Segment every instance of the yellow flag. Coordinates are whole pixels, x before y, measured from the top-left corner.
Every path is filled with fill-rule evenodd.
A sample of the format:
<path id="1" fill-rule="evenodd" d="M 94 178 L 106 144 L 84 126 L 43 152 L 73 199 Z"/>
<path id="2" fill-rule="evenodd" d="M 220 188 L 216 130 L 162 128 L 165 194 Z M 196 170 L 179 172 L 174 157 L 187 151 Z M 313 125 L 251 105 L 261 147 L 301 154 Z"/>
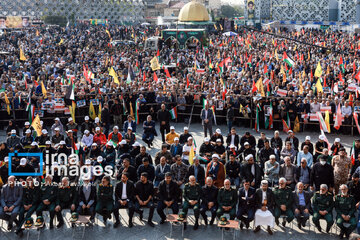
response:
<path id="1" fill-rule="evenodd" d="M 7 110 L 9 116 L 10 114 L 10 102 L 8 98 L 6 92 L 5 95 L 5 102 L 7 106 Z"/>
<path id="2" fill-rule="evenodd" d="M 265 93 L 262 80 L 261 78 L 255 83 L 257 84 L 255 84 L 262 97 L 265 97 Z"/>
<path id="3" fill-rule="evenodd" d="M 60 42 L 58 44 L 59 46 L 63 44 L 64 40 L 64 39 L 61 38 Z"/>
<path id="4" fill-rule="evenodd" d="M 320 78 L 317 80 L 317 82 L 315 86 L 317 90 L 317 93 L 322 92 L 323 92 L 323 88 L 321 83 Z"/>
<path id="5" fill-rule="evenodd" d="M 39 36 L 40 35 L 38 30 L 36 30 L 36 36 Z"/>
<path id="6" fill-rule="evenodd" d="M 278 58 L 277 49 L 275 49 L 275 57 L 278 62 Z"/>
<path id="7" fill-rule="evenodd" d="M 69 107 L 70 113 L 73 120 L 75 123 L 75 113 L 76 105 L 75 101 L 72 101 L 72 105 L 70 106 Z"/>
<path id="8" fill-rule="evenodd" d="M 217 29 L 217 27 L 215 23 L 214 22 L 214 27 L 216 31 Z"/>
<path id="9" fill-rule="evenodd" d="M 96 115 L 93 103 L 91 102 L 90 101 L 89 114 L 90 118 L 94 120 L 95 120 L 96 116 Z"/>
<path id="10" fill-rule="evenodd" d="M 101 121 L 101 116 L 102 106 L 100 101 L 99 106 L 98 116 L 100 123 Z"/>
<path id="11" fill-rule="evenodd" d="M 120 83 L 118 79 L 118 77 L 113 67 L 111 67 L 109 71 L 109 75 L 113 77 L 114 78 L 114 82 L 117 84 L 119 84 Z"/>
<path id="12" fill-rule="evenodd" d="M 106 28 L 106 33 L 107 33 L 110 39 L 111 39 L 111 37 L 110 33 Z"/>
<path id="13" fill-rule="evenodd" d="M 39 136 L 42 134 L 42 132 L 41 134 L 42 128 L 40 121 L 40 118 L 38 114 L 37 114 L 33 121 L 31 125 L 36 132 L 38 137 Z"/>
<path id="14" fill-rule="evenodd" d="M 325 114 L 325 123 L 327 127 L 329 134 L 331 131 L 329 119 L 330 121 L 330 118 L 329 111 L 326 111 Z"/>
<path id="15" fill-rule="evenodd" d="M 20 60 L 22 61 L 26 61 L 27 59 L 22 48 L 20 48 Z"/>
<path id="16" fill-rule="evenodd" d="M 220 28 L 222 32 L 223 28 L 223 27 L 220 23 Z"/>
<path id="17" fill-rule="evenodd" d="M 294 125 L 293 131 L 296 132 L 300 132 L 300 123 L 298 117 L 298 115 L 295 120 Z"/>
<path id="18" fill-rule="evenodd" d="M 302 94 L 303 94 L 304 89 L 303 88 L 302 78 L 300 72 L 299 74 L 299 93 Z"/>
<path id="19" fill-rule="evenodd" d="M 195 154 L 193 145 L 192 144 L 189 154 L 189 164 L 192 165 L 193 165 L 194 161 Z"/>
<path id="20" fill-rule="evenodd" d="M 152 70 L 153 71 L 159 70 L 160 69 L 160 65 L 156 56 L 150 61 L 150 62 Z"/>
<path id="21" fill-rule="evenodd" d="M 44 97 L 44 99 L 47 99 L 47 92 L 45 87 L 43 81 L 41 81 L 41 85 L 42 93 Z"/>
<path id="22" fill-rule="evenodd" d="M 318 62 L 317 68 L 316 68 L 314 76 L 320 78 L 322 75 L 322 70 L 320 62 Z"/>

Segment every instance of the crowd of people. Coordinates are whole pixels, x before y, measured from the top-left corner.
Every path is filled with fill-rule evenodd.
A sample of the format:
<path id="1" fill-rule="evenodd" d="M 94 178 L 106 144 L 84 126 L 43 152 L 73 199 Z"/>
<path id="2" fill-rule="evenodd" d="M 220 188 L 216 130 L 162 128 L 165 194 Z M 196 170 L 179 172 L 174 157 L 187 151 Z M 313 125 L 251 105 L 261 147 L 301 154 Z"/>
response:
<path id="1" fill-rule="evenodd" d="M 105 224 L 114 215 L 114 228 L 120 225 L 119 209 L 128 208 L 130 228 L 135 212 L 143 219 L 143 208 L 149 208 L 148 225 L 155 227 L 152 218 L 156 208 L 161 224 L 166 222 L 165 208 L 171 208 L 174 214 L 185 217 L 192 208 L 195 216 L 194 230 L 199 229 L 199 215 L 203 216 L 205 225 L 212 225 L 216 219 L 228 213 L 231 220 L 238 218 L 242 230 L 254 221 L 256 233 L 264 224 L 271 235 L 275 223 L 284 225 L 296 218 L 298 228 L 303 228 L 311 215 L 314 224 L 321 233 L 320 218 L 327 221 L 326 233 L 330 231 L 335 218 L 341 237 L 348 237 L 356 228 L 360 231 L 356 215 L 360 202 L 360 139 L 356 139 L 350 152 L 346 151 L 339 137 L 331 144 L 322 133 L 316 141 L 307 136 L 301 144 L 295 133 L 309 128 L 318 129 L 319 116 L 315 113 L 322 112 L 330 126 L 325 131 L 349 134 L 353 127 L 357 134 L 358 89 L 359 39 L 356 34 L 304 29 L 300 31 L 256 31 L 238 27 L 236 37 L 225 37 L 220 32 L 209 36 L 209 47 L 202 47 L 198 41 L 195 49 L 174 49 L 172 41 L 160 41 L 157 52 L 142 48 L 147 37 L 159 34 L 161 29 L 152 27 L 92 26 L 79 24 L 75 27 L 60 28 L 46 27 L 29 28 L 14 32 L 9 31 L 0 37 L 0 49 L 5 52 L 0 55 L 1 114 L 0 123 L 6 130 L 6 141 L 0 144 L 1 209 L 0 218 L 8 221 L 8 231 L 16 224 L 16 234 L 22 234 L 23 225 L 36 212 L 36 222 L 43 223 L 42 211 L 50 211 L 50 229 L 56 216 L 59 228 L 63 226 L 62 210 L 67 209 L 82 215 L 90 215 L 93 222 L 96 215 L 101 215 Z M 201 122 L 204 130 L 204 141 L 197 146 L 187 126 L 181 132 L 172 125 L 174 120 L 188 123 Z M 271 137 L 262 132 L 258 140 L 248 132 L 241 134 L 236 132 L 236 125 L 275 130 Z M 162 146 L 153 157 L 146 150 L 155 148 L 153 142 L 160 131 Z M 84 175 L 68 175 L 71 167 L 84 167 L 89 171 Z M 46 162 L 43 167 L 40 156 L 24 157 L 16 155 L 24 152 L 37 154 L 55 161 Z M 213 132 L 213 123 L 227 123 L 227 132 L 223 134 L 219 128 Z M 150 63 L 155 58 L 162 67 L 156 70 Z M 280 138 L 279 129 L 287 132 L 288 138 Z M 43 177 L 30 177 L 31 173 L 43 172 Z M 63 162 L 59 155 L 64 155 L 72 161 Z M 123 40 L 119 46 L 112 43 L 115 39 Z M 106 169 L 114 170 L 109 175 L 104 174 Z M 40 115 L 39 124 L 33 124 Z M 207 211 L 212 216 L 208 222 Z M 141 123 L 143 133 L 138 130 Z"/>

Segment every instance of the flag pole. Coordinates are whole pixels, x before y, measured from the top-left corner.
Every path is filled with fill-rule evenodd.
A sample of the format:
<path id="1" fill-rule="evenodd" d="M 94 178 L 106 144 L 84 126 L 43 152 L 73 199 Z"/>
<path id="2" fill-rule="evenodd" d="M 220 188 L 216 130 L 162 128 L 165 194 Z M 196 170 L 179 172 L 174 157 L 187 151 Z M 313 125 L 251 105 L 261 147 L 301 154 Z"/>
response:
<path id="1" fill-rule="evenodd" d="M 188 126 L 188 128 L 190 128 L 190 124 L 191 124 L 192 117 L 194 106 L 194 104 L 193 104 L 190 116 Z"/>

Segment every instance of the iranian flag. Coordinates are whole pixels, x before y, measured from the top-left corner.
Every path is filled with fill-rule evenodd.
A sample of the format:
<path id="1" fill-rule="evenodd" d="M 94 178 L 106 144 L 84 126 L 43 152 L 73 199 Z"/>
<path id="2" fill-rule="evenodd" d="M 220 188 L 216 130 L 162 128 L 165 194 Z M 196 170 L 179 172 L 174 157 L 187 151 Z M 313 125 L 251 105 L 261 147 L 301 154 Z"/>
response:
<path id="1" fill-rule="evenodd" d="M 177 119 L 177 110 L 175 106 L 174 109 L 173 107 L 170 111 L 171 117 L 173 119 Z"/>
<path id="2" fill-rule="evenodd" d="M 268 114 L 268 116 L 266 116 L 265 125 L 265 129 L 272 129 L 273 127 L 273 111 L 272 102 L 270 102 L 270 106 Z"/>
<path id="3" fill-rule="evenodd" d="M 355 141 L 353 141 L 353 144 L 351 150 L 351 159 L 352 167 L 355 163 L 355 150 L 354 152 L 355 146 Z"/>
<path id="4" fill-rule="evenodd" d="M 322 116 L 321 112 L 317 112 L 316 114 L 319 122 L 320 124 L 320 128 L 326 132 L 329 133 L 330 131 L 330 129 L 328 129 L 326 122 L 325 122 L 323 117 Z"/>
<path id="5" fill-rule="evenodd" d="M 286 97 L 288 92 L 287 90 L 279 89 L 278 89 L 276 93 L 277 93 L 278 96 L 282 97 Z"/>
<path id="6" fill-rule="evenodd" d="M 288 57 L 285 51 L 284 52 L 283 57 L 283 61 L 289 65 L 289 67 L 292 67 L 294 65 L 294 61 Z"/>

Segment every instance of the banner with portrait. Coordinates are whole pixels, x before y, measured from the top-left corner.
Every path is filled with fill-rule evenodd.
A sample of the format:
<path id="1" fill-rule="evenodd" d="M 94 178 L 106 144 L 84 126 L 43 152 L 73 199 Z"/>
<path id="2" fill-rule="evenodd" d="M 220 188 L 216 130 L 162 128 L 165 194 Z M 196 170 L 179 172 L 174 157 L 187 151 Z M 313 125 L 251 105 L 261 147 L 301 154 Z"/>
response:
<path id="1" fill-rule="evenodd" d="M 247 0 L 247 4 L 246 6 L 247 10 L 247 14 L 248 20 L 254 20 L 255 18 L 255 0 Z"/>
<path id="2" fill-rule="evenodd" d="M 20 16 L 0 16 L 0 29 L 16 28 L 20 28 L 29 27 L 30 25 L 30 18 L 25 16 L 24 17 Z"/>

